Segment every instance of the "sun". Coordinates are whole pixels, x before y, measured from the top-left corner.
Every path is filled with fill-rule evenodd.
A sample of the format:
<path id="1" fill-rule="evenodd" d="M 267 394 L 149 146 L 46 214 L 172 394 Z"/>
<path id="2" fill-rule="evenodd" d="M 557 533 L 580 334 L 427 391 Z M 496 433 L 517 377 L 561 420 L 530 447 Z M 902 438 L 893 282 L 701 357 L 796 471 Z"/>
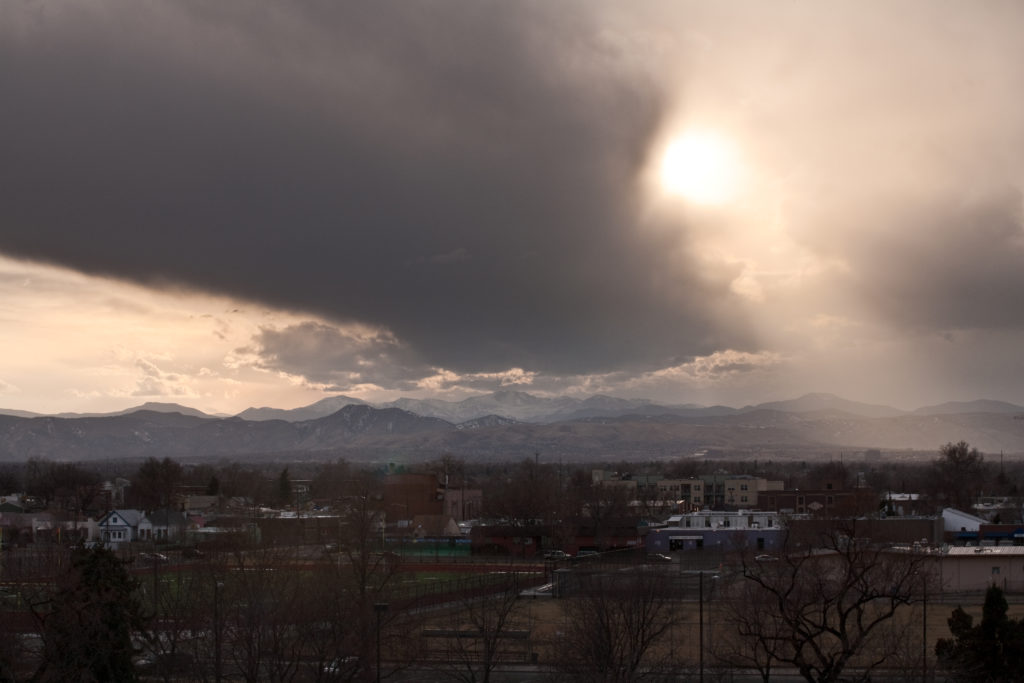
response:
<path id="1" fill-rule="evenodd" d="M 666 147 L 661 158 L 659 178 L 662 190 L 696 204 L 713 205 L 725 204 L 733 199 L 738 190 L 740 173 L 737 153 L 734 143 L 714 132 L 691 132 L 672 139 Z"/>

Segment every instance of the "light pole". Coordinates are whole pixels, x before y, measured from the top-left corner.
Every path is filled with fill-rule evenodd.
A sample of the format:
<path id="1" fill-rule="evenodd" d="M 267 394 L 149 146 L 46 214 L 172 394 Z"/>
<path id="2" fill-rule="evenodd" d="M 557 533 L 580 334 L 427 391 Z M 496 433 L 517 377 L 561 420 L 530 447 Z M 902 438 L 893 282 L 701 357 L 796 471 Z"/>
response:
<path id="1" fill-rule="evenodd" d="M 698 627 L 699 636 L 698 640 L 699 644 L 699 678 L 701 683 L 704 681 L 704 650 L 703 646 L 704 638 L 704 612 L 703 569 L 699 573 L 699 629 Z"/>
<path id="2" fill-rule="evenodd" d="M 382 614 L 388 610 L 390 604 L 382 602 L 374 603 L 374 609 L 376 616 L 376 681 L 379 683 L 381 680 L 381 622 Z"/>
<path id="3" fill-rule="evenodd" d="M 214 591 L 213 611 L 214 615 L 215 663 L 215 679 L 216 683 L 220 683 L 222 679 L 222 640 L 220 610 L 220 591 L 223 586 L 223 583 L 215 579 L 213 587 Z"/>
<path id="4" fill-rule="evenodd" d="M 927 573 L 922 572 L 923 591 L 922 614 L 922 683 L 927 683 L 927 663 L 928 651 L 927 628 L 927 602 L 928 596 L 927 592 L 928 578 Z"/>

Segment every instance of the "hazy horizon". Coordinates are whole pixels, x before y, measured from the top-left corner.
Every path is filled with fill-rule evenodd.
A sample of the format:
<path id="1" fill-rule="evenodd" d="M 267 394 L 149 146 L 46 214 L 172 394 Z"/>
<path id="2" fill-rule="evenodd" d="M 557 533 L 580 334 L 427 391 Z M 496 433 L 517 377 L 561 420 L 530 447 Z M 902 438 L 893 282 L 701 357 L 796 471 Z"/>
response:
<path id="1" fill-rule="evenodd" d="M 675 404 L 744 406 L 820 392 L 906 410 L 953 401 L 989 399 L 1024 405 L 1024 276 L 1024 5 L 1006 0 L 982 4 L 909 0 L 874 6 L 858 2 L 616 2 L 356 4 L 72 0 L 60 3 L 11 2 L 0 5 L 0 125 L 7 134 L 0 167 L 0 407 L 43 413 L 116 411 L 148 401 L 181 403 L 208 413 L 236 414 L 249 407 L 296 408 L 337 393 L 380 404 L 403 396 L 455 400 L 504 388 L 543 395 L 609 395 Z"/>

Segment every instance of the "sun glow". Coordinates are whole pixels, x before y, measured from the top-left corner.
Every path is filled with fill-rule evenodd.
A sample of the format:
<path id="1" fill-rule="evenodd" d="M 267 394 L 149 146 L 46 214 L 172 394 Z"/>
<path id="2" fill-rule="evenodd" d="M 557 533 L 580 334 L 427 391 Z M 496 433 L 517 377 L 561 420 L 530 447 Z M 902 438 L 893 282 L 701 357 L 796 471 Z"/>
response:
<path id="1" fill-rule="evenodd" d="M 672 139 L 664 150 L 661 160 L 659 177 L 662 188 L 668 193 L 698 204 L 713 205 L 723 204 L 733 199 L 738 190 L 740 182 L 740 166 L 735 146 L 727 139 L 717 134 L 708 132 L 692 132 Z"/>

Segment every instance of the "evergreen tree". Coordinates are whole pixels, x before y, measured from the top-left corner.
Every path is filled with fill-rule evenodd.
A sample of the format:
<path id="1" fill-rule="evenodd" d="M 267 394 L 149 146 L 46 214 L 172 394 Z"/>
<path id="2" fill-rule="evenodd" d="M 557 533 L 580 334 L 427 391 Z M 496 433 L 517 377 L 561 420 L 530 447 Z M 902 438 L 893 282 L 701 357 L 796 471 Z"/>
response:
<path id="1" fill-rule="evenodd" d="M 288 469 L 286 466 L 281 472 L 278 479 L 278 496 L 279 502 L 283 505 L 289 505 L 292 501 L 292 486 Z"/>
<path id="2" fill-rule="evenodd" d="M 992 683 L 1007 683 L 1020 680 L 1020 672 L 1024 670 L 1024 620 L 1014 620 L 1007 616 L 1008 606 L 1002 590 L 992 585 L 986 593 L 982 617 L 978 625 L 973 625 L 973 618 L 960 607 L 955 609 L 947 621 L 953 638 L 939 640 L 936 645 L 936 653 L 941 663 L 955 674 L 956 680 Z"/>
<path id="3" fill-rule="evenodd" d="M 136 677 L 132 662 L 133 648 L 131 638 L 133 632 L 141 631 L 146 625 L 139 599 L 135 591 L 137 584 L 114 553 L 104 548 L 95 548 L 75 552 L 69 573 L 59 582 L 57 591 L 49 602 L 35 606 L 36 614 L 41 618 L 44 643 L 44 659 L 34 681 L 80 681 L 84 683 L 116 681 L 135 681 Z"/>

